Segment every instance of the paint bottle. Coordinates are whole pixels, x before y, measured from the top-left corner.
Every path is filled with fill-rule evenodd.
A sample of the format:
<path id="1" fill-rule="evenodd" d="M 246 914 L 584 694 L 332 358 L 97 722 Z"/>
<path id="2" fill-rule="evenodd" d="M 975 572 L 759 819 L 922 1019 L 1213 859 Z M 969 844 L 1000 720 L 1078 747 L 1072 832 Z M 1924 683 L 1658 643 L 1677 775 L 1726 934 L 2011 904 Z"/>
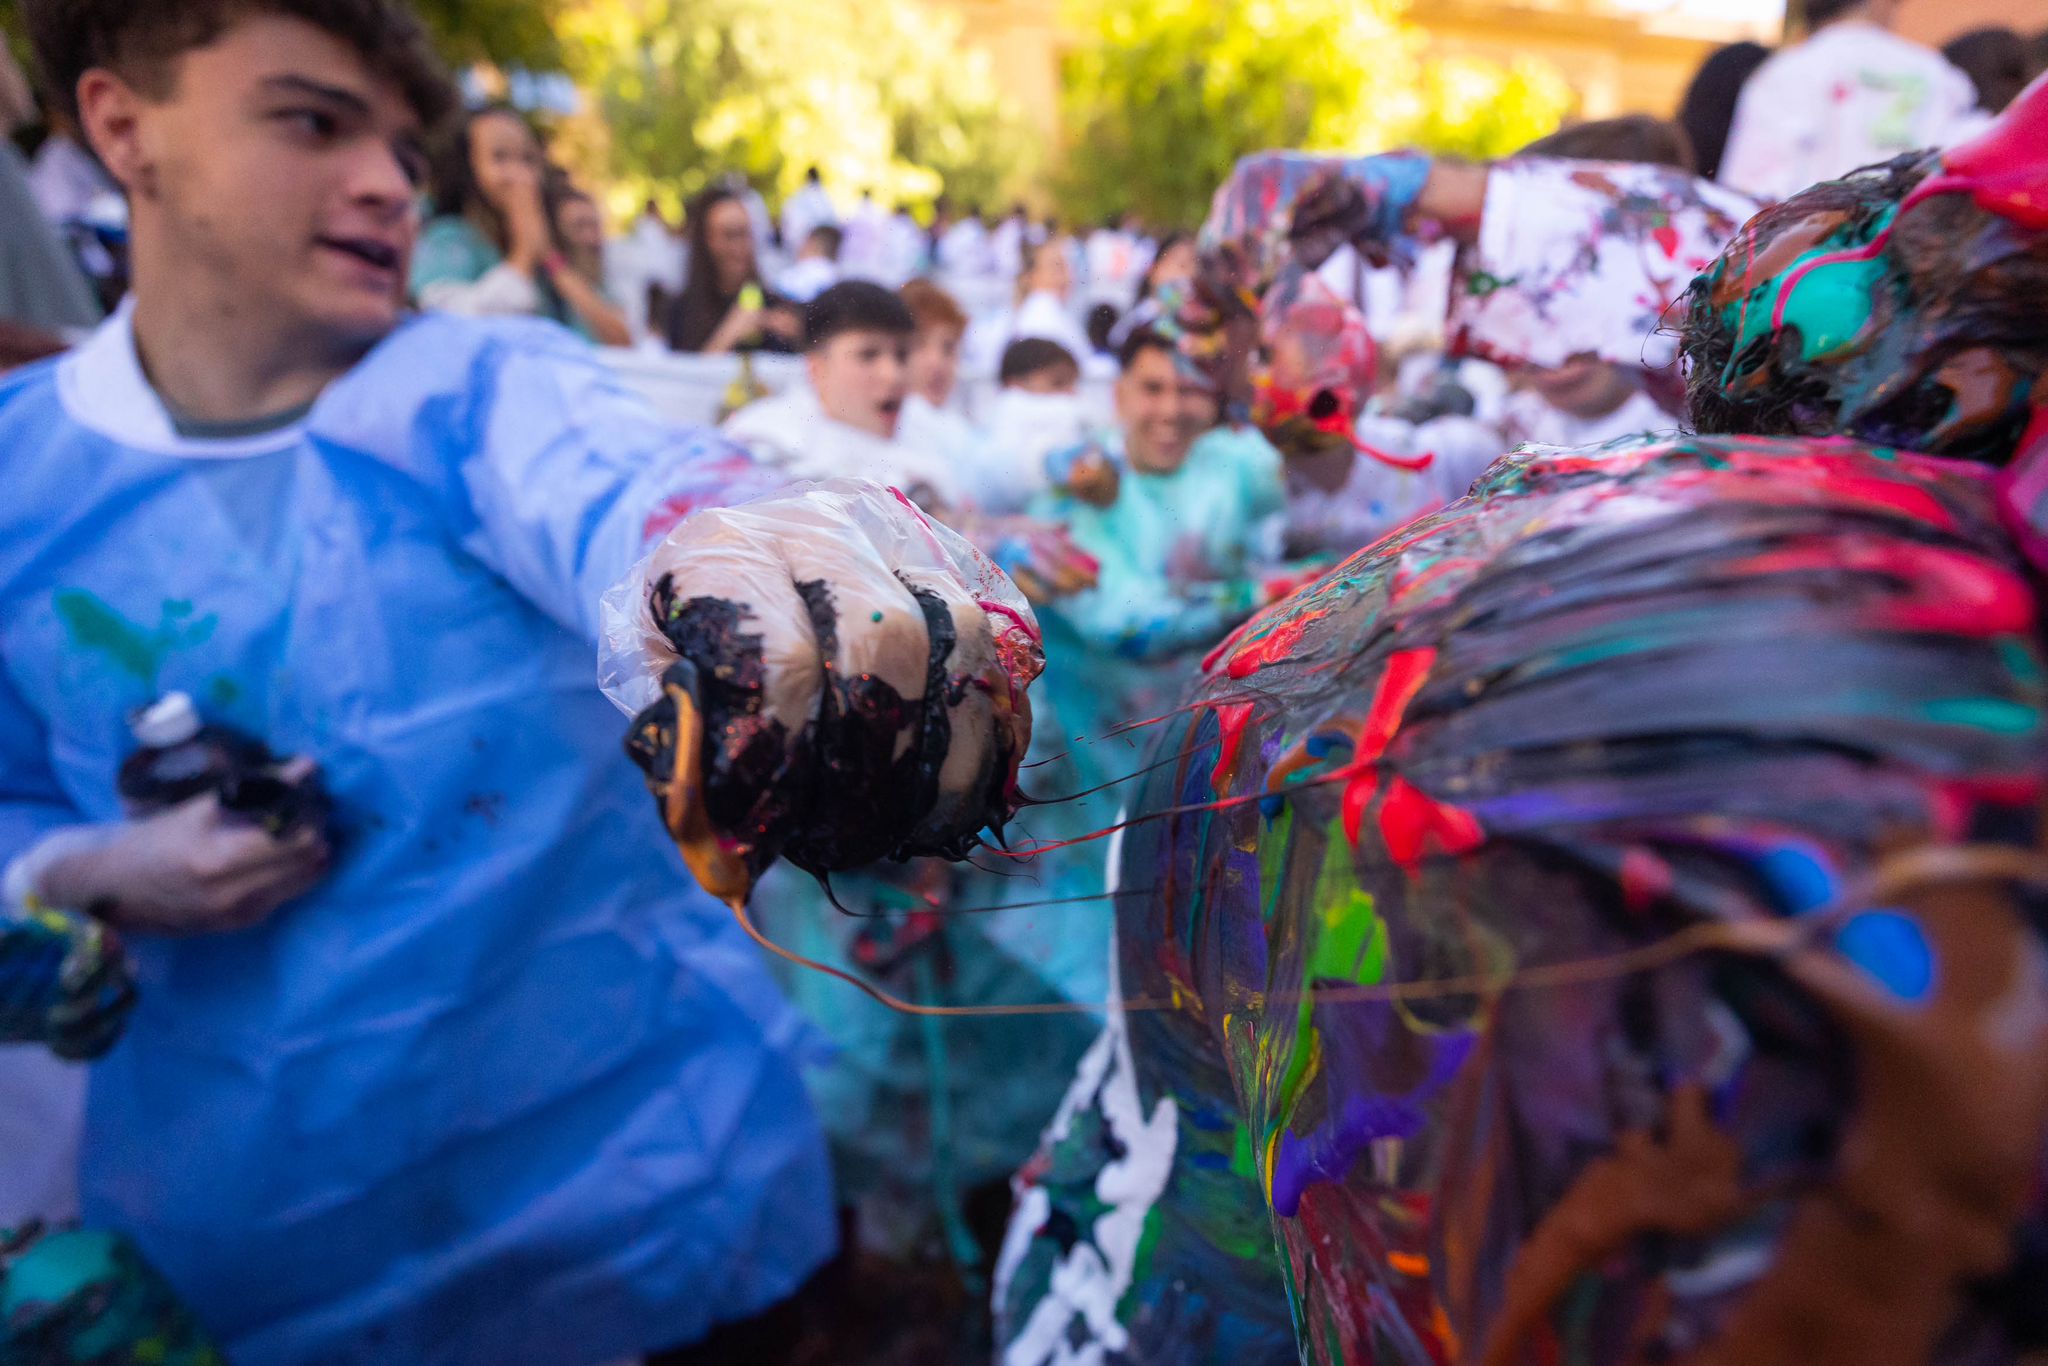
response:
<path id="1" fill-rule="evenodd" d="M 134 815 L 156 812 L 209 792 L 219 797 L 222 808 L 280 835 L 304 825 L 325 825 L 332 804 L 316 777 L 293 782 L 280 775 L 284 764 L 263 741 L 231 727 L 205 722 L 189 694 L 173 691 L 135 713 L 129 723 L 138 748 L 124 761 L 117 778 L 117 792 Z"/>

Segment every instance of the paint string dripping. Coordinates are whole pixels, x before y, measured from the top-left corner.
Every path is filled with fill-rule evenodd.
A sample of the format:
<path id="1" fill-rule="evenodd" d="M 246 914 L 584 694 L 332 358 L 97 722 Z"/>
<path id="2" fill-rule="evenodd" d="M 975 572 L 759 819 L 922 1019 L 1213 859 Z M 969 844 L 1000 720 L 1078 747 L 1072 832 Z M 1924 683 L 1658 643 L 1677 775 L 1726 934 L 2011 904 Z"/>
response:
<path id="1" fill-rule="evenodd" d="M 988 914 L 1017 910 L 1051 908 L 1113 900 L 1122 897 L 1150 895 L 1156 888 L 1142 888 L 1089 893 L 989 905 L 957 906 L 929 902 L 911 907 L 859 910 L 837 907 L 845 914 L 858 919 L 884 919 L 897 915 L 930 914 L 949 916 Z"/>
<path id="2" fill-rule="evenodd" d="M 1831 902 L 1791 920 L 1709 921 L 1689 926 L 1649 943 L 1618 952 L 1489 974 L 1276 992 L 1262 998 L 1264 1004 L 1403 1002 L 1582 986 L 1664 968 L 1703 952 L 1729 951 L 1761 956 L 1789 954 L 1873 904 L 1889 904 L 1906 891 L 1951 883 L 2002 882 L 2048 890 L 2048 855 L 2008 846 L 1978 845 L 1955 846 L 1925 845 L 1895 854 Z M 762 934 L 737 900 L 730 907 L 742 930 L 761 948 L 791 963 L 849 983 L 885 1007 L 907 1015 L 958 1018 L 990 1018 L 1105 1013 L 1120 1003 L 1068 1001 L 951 1006 L 914 1002 L 895 995 L 847 971 L 788 950 Z M 1178 998 L 1138 997 L 1120 1002 L 1124 1012 L 1179 1011 L 1186 1003 Z"/>

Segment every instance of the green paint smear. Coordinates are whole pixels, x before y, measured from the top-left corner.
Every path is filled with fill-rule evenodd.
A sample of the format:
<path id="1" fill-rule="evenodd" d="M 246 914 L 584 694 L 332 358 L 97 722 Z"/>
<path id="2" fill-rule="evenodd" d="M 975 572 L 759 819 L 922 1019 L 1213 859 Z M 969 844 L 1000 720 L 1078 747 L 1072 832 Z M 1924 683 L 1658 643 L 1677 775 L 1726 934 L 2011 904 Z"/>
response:
<path id="1" fill-rule="evenodd" d="M 2032 733 L 2040 726 L 2040 715 L 2034 708 L 2018 703 L 1992 698 L 1966 698 L 1931 702 L 1922 708 L 1925 718 L 1940 724 L 1960 725 L 2004 735 L 2022 735 Z"/>
<path id="2" fill-rule="evenodd" d="M 1825 264 L 1808 272 L 1798 283 L 1784 315 L 1784 324 L 1800 328 L 1802 359 L 1810 362 L 1825 359 L 1853 345 L 1873 314 L 1873 295 L 1885 276 L 1887 263 L 1882 257 L 1866 261 L 1848 261 Z"/>
<path id="3" fill-rule="evenodd" d="M 150 631 L 128 620 L 97 596 L 82 590 L 61 590 L 53 596 L 53 607 L 74 647 L 98 653 L 154 691 L 165 659 L 176 650 L 197 646 L 210 639 L 219 621 L 213 614 L 193 619 L 194 606 L 189 600 L 175 599 L 162 603 L 158 627 Z"/>
<path id="4" fill-rule="evenodd" d="M 72 643 L 80 648 L 96 651 L 139 680 L 153 686 L 162 663 L 161 655 L 146 636 L 98 598 L 86 592 L 67 590 L 55 594 L 54 607 Z"/>
<path id="5" fill-rule="evenodd" d="M 1161 1202 L 1155 1201 L 1147 1210 L 1140 1237 L 1134 1253 L 1133 1270 L 1130 1284 L 1117 1304 L 1116 1317 L 1119 1322 L 1128 1323 L 1137 1306 L 1137 1295 L 1150 1279 L 1151 1269 L 1161 1230 Z"/>
<path id="6" fill-rule="evenodd" d="M 1269 1140 L 1275 1128 L 1290 1123 L 1316 1049 L 1317 1035 L 1311 1023 L 1313 1004 L 1311 989 L 1317 981 L 1336 980 L 1363 986 L 1377 985 L 1385 979 L 1388 955 L 1388 935 L 1371 894 L 1354 887 L 1346 898 L 1326 900 L 1319 897 L 1321 923 L 1307 959 L 1290 1055 L 1280 1085 L 1274 1125 L 1262 1137 Z M 1341 838 L 1331 839 L 1330 848 L 1346 854 L 1346 875 L 1349 871 L 1347 846 Z"/>
<path id="7" fill-rule="evenodd" d="M 1888 273 L 1884 254 L 1869 259 L 1836 261 L 1814 267 L 1800 276 L 1784 306 L 1783 325 L 1799 328 L 1802 359 L 1812 363 L 1853 345 L 1874 313 L 1874 296 Z M 1897 211 L 1895 207 L 1853 242 L 1845 241 L 1849 234 L 1839 230 L 1809 249 L 1784 270 L 1723 310 L 1724 322 L 1733 327 L 1740 322 L 1732 354 L 1740 357 L 1750 343 L 1775 331 L 1771 322 L 1786 285 L 1804 263 L 1864 244 L 1886 228 Z M 1733 374 L 1723 373 L 1722 385 L 1732 383 Z"/>
<path id="8" fill-rule="evenodd" d="M 2023 683 L 2036 683 L 2043 677 L 2040 663 L 2034 652 L 2016 638 L 2006 637 L 1999 641 L 1996 647 L 2002 667 L 2016 680 Z"/>
<path id="9" fill-rule="evenodd" d="M 1234 1174 L 1249 1180 L 1257 1180 L 1257 1172 L 1250 1129 L 1240 1122 L 1235 1126 L 1229 1170 Z"/>
<path id="10" fill-rule="evenodd" d="M 1260 843 L 1259 854 L 1261 884 L 1267 893 L 1262 900 L 1262 921 L 1269 927 L 1277 911 L 1285 881 L 1284 873 L 1293 827 L 1293 806 L 1284 803 L 1278 815 L 1269 822 L 1267 831 Z"/>

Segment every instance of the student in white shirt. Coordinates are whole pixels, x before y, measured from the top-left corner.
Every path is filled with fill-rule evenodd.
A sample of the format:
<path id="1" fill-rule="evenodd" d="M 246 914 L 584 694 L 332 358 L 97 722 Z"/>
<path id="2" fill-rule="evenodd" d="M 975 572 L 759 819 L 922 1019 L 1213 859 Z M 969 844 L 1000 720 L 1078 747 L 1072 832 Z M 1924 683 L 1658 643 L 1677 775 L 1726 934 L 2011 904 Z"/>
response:
<path id="1" fill-rule="evenodd" d="M 962 491 L 956 467 L 896 440 L 908 386 L 909 350 L 916 323 L 897 294 L 870 281 L 848 279 L 824 291 L 804 308 L 807 384 L 742 408 L 723 424 L 723 433 L 793 479 L 863 478 L 896 487 L 928 511 L 959 504 Z"/>
<path id="2" fill-rule="evenodd" d="M 927 279 L 913 279 L 898 291 L 915 324 L 907 363 L 908 386 L 898 430 L 898 440 L 927 454 L 955 463 L 971 459 L 983 441 L 981 435 L 952 405 L 959 369 L 962 341 L 969 323 L 965 312 L 954 297 Z"/>
<path id="3" fill-rule="evenodd" d="M 1947 146 L 1980 129 L 1985 122 L 1972 81 L 1938 53 L 1889 31 L 1900 0 L 1807 0 L 1811 35 L 1769 57 L 1744 85 L 1719 171 L 1722 183 L 1760 198 L 1779 200 L 1815 184 L 1916 149 Z"/>
<path id="4" fill-rule="evenodd" d="M 784 296 L 797 303 L 808 303 L 840 279 L 838 260 L 843 240 L 842 231 L 834 225 L 824 224 L 813 228 L 803 242 L 793 265 L 778 278 L 777 288 Z"/>
<path id="5" fill-rule="evenodd" d="M 781 220 L 781 235 L 785 250 L 801 244 L 818 225 L 838 223 L 838 214 L 823 186 L 819 169 L 814 166 L 807 171 L 804 185 L 784 203 Z"/>

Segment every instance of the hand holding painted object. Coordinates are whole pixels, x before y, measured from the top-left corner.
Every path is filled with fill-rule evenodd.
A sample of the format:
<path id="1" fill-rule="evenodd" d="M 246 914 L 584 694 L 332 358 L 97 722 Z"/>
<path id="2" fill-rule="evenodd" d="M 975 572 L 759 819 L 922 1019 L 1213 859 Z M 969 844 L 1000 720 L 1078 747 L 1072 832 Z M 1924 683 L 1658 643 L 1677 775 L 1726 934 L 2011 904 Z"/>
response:
<path id="1" fill-rule="evenodd" d="M 861 867 L 888 856 L 965 856 L 989 827 L 1000 827 L 1016 806 L 1015 776 L 1031 732 L 1027 687 L 1044 666 L 1037 626 L 1024 597 L 991 561 L 890 490 L 852 480 L 835 480 L 692 516 L 674 530 L 608 604 L 614 648 L 635 656 L 637 674 L 661 677 L 660 695 L 634 719 L 627 748 L 645 772 L 666 824 L 705 889 L 737 905 L 776 856 L 818 873 Z"/>

